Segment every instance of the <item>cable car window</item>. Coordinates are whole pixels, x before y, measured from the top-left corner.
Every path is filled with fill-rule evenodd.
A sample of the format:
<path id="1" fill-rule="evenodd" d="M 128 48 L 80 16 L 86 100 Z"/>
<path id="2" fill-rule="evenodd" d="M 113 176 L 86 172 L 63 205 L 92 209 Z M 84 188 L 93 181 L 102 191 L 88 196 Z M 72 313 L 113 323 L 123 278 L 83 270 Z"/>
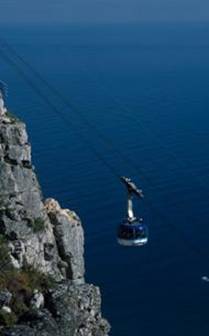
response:
<path id="1" fill-rule="evenodd" d="M 141 226 L 137 228 L 135 234 L 136 238 L 142 238 L 146 237 L 146 231 L 144 227 L 142 226 Z"/>

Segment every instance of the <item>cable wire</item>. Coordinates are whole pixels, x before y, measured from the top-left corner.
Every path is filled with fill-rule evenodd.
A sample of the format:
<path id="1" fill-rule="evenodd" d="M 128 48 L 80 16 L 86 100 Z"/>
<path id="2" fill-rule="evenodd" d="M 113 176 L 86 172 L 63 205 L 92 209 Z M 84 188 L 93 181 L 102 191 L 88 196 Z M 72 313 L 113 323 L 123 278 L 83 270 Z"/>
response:
<path id="1" fill-rule="evenodd" d="M 23 57 L 19 56 L 15 50 L 8 45 L 5 41 L 3 44 L 3 48 L 9 50 L 13 55 L 12 57 L 16 56 L 24 65 L 30 69 L 31 73 L 37 77 L 38 77 L 40 81 L 68 107 L 72 112 L 78 114 L 83 124 L 85 124 L 88 128 L 93 129 L 97 134 L 104 142 L 109 144 L 112 148 L 131 168 L 135 170 L 137 174 L 142 172 L 132 159 L 128 158 L 128 162 L 126 156 L 119 150 L 113 146 L 113 142 L 101 133 L 87 118 L 83 116 L 75 106 L 62 94 L 40 75 L 38 71 L 33 68 L 29 63 L 25 61 Z M 72 121 L 71 123 L 67 117 L 53 104 L 49 98 L 44 95 L 41 89 L 37 87 L 16 62 L 1 48 L 0 50 L 1 56 L 7 63 L 13 67 L 16 71 L 36 93 L 51 109 L 54 113 L 60 117 L 67 125 L 72 126 Z M 80 134 L 82 140 L 85 144 L 89 146 L 92 151 L 99 161 L 107 167 L 115 177 L 120 178 L 120 175 L 117 170 L 111 165 L 103 157 L 88 140 L 86 137 Z M 183 239 L 187 244 L 196 254 L 203 255 L 203 251 L 189 240 L 183 231 L 178 228 L 170 221 L 169 224 Z M 168 219 L 157 208 L 153 206 L 152 202 L 146 199 L 146 203 L 148 204 L 150 209 L 158 215 L 160 219 L 164 222 L 168 222 Z M 142 178 L 150 183 L 150 179 L 147 176 L 140 174 Z M 139 123 L 138 119 L 133 119 Z M 133 117 L 130 113 L 129 117 Z M 126 112 L 128 110 L 125 108 Z M 209 259 L 209 256 L 206 257 Z M 124 105 L 123 108 L 124 111 Z"/>

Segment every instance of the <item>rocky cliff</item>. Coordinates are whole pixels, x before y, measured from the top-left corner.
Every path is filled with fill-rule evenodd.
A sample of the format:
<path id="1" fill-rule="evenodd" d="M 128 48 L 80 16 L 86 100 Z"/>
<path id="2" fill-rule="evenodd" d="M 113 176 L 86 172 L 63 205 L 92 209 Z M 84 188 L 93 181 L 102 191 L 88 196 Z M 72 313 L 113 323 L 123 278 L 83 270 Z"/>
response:
<path id="1" fill-rule="evenodd" d="M 57 201 L 53 199 L 43 200 L 41 191 L 31 160 L 31 149 L 24 123 L 8 115 L 6 111 L 0 115 L 0 335 L 12 336 L 72 336 L 91 335 L 99 336 L 108 335 L 109 325 L 101 316 L 101 301 L 99 289 L 92 285 L 85 283 L 84 276 L 84 234 L 80 219 L 74 212 L 67 209 L 62 209 Z"/>

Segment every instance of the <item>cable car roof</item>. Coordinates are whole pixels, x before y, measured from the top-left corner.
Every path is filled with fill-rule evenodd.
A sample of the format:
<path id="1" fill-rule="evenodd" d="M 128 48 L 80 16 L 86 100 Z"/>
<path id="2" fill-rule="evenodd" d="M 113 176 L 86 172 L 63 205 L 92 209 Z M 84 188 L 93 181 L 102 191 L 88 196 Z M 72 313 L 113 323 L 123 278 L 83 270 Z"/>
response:
<path id="1" fill-rule="evenodd" d="M 133 181 L 130 178 L 123 176 L 122 175 L 121 180 L 126 186 L 128 190 L 128 192 L 132 193 L 141 198 L 145 197 L 144 196 L 142 190 L 137 188 L 137 187 Z"/>

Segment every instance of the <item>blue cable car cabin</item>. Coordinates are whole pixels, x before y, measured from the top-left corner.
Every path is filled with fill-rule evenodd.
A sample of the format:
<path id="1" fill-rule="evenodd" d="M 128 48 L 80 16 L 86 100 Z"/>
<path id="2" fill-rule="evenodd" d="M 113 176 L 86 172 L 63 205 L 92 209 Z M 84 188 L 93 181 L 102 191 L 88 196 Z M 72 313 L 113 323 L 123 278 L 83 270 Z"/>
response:
<path id="1" fill-rule="evenodd" d="M 140 220 L 142 219 L 138 220 L 136 219 L 135 221 L 131 223 L 126 220 L 119 226 L 118 231 L 118 242 L 120 245 L 127 246 L 141 246 L 147 243 L 148 241 L 148 231 L 147 226 Z"/>
<path id="2" fill-rule="evenodd" d="M 133 209 L 133 200 L 132 202 L 133 195 L 138 196 L 136 197 L 142 198 L 143 196 L 142 190 L 139 190 L 135 185 L 130 179 L 125 177 L 121 177 L 122 182 L 124 183 L 127 188 L 128 192 L 128 198 L 127 217 L 118 228 L 117 239 L 119 244 L 125 246 L 140 246 L 145 245 L 148 241 L 148 226 L 143 223 L 143 219 L 142 218 L 138 219 L 134 216 Z"/>

